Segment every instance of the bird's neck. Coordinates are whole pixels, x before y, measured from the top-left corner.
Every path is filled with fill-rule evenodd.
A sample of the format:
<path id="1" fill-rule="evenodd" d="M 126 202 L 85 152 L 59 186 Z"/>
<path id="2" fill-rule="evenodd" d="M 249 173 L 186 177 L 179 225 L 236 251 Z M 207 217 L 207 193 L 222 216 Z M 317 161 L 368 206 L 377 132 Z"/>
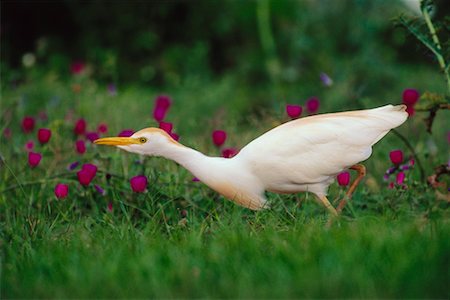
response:
<path id="1" fill-rule="evenodd" d="M 215 173 L 216 172 L 221 173 L 221 166 L 226 165 L 225 159 L 217 157 L 210 157 L 196 150 L 177 143 L 168 145 L 160 155 L 165 158 L 172 160 L 176 162 L 185 168 L 198 178 L 203 181 L 207 179 L 209 174 L 213 169 Z"/>

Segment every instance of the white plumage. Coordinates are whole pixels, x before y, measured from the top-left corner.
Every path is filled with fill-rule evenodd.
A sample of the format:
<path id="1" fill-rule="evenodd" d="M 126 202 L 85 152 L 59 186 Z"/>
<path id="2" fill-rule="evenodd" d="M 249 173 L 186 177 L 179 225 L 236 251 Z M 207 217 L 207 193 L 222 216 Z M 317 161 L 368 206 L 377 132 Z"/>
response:
<path id="1" fill-rule="evenodd" d="M 285 123 L 265 133 L 248 144 L 233 158 L 208 157 L 197 151 L 182 145 L 175 141 L 165 132 L 156 128 L 149 128 L 136 132 L 129 138 L 105 138 L 94 141 L 98 144 L 114 145 L 127 151 L 147 155 L 161 156 L 175 161 L 185 167 L 204 183 L 231 200 L 243 206 L 256 210 L 267 206 L 264 191 L 280 193 L 295 193 L 304 191 L 313 192 L 331 212 L 337 214 L 326 198 L 327 188 L 339 173 L 370 157 L 373 145 L 388 133 L 392 129 L 402 124 L 407 118 L 404 105 L 388 105 L 374 109 L 324 114 L 302 118 Z M 365 174 L 361 171 L 361 177 Z"/>

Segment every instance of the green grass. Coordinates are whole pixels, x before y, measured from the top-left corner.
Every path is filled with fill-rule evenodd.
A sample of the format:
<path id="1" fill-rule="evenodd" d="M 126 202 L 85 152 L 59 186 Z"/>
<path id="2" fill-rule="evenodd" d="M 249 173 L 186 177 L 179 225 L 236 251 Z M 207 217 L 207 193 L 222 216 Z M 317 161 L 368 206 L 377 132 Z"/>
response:
<path id="1" fill-rule="evenodd" d="M 254 213 L 227 201 L 200 183 L 191 182 L 192 175 L 175 164 L 159 158 L 146 158 L 139 162 L 137 156 L 109 148 L 98 149 L 89 145 L 85 156 L 77 156 L 73 149 L 72 121 L 64 120 L 66 112 L 73 107 L 75 117 L 84 116 L 92 130 L 98 122 L 107 122 L 112 135 L 124 128 L 141 128 L 149 125 L 155 91 L 137 87 L 122 88 L 116 98 L 109 97 L 99 84 L 86 81 L 80 94 L 73 94 L 68 83 L 43 79 L 3 91 L 4 108 L 1 127 L 13 128 L 13 139 L 1 141 L 1 154 L 5 159 L 0 170 L 0 198 L 1 298 L 110 298 L 114 297 L 191 298 L 449 298 L 450 241 L 449 204 L 438 198 L 435 190 L 420 181 L 417 167 L 407 174 L 408 189 L 387 189 L 381 177 L 390 164 L 387 154 L 393 149 L 408 150 L 395 135 L 390 134 L 374 147 L 373 155 L 366 163 L 368 175 L 339 219 L 327 227 L 328 213 L 308 195 L 269 195 L 272 209 Z M 169 120 L 174 122 L 182 142 L 211 154 L 219 154 L 210 141 L 211 128 L 218 126 L 230 132 L 227 146 L 241 147 L 255 137 L 283 120 L 283 102 L 275 103 L 261 112 L 248 113 L 249 104 L 235 105 L 247 98 L 256 101 L 248 90 L 235 91 L 236 81 L 225 79 L 220 82 L 204 84 L 199 97 L 195 92 L 199 85 L 173 88 L 174 101 Z M 438 113 L 433 136 L 426 134 L 420 116 L 410 120 L 399 129 L 416 149 L 428 175 L 432 173 L 434 166 L 446 161 L 445 114 Z M 49 146 L 35 146 L 44 157 L 40 166 L 32 170 L 27 167 L 23 144 L 36 136 L 21 134 L 19 126 L 22 115 L 37 113 L 41 108 L 47 111 L 50 120 L 37 125 L 52 128 L 53 135 Z M 100 171 L 93 182 L 105 188 L 106 196 L 99 195 L 93 187 L 81 188 L 76 179 L 75 171 L 66 171 L 67 165 L 76 160 L 98 164 Z M 144 173 L 149 179 L 149 188 L 146 194 L 132 194 L 128 182 L 129 177 Z M 59 182 L 70 184 L 70 197 L 58 201 L 53 194 L 54 185 Z M 352 105 L 324 100 L 321 111 L 342 110 Z M 329 198 L 336 204 L 344 191 L 333 184 Z M 384 104 L 367 97 L 363 102 L 367 107 Z M 332 99 L 346 96 L 337 89 Z M 113 203 L 113 212 L 106 210 L 109 202 Z M 236 94 L 231 104 L 224 100 Z M 107 172 L 114 175 L 110 180 L 106 179 Z"/>

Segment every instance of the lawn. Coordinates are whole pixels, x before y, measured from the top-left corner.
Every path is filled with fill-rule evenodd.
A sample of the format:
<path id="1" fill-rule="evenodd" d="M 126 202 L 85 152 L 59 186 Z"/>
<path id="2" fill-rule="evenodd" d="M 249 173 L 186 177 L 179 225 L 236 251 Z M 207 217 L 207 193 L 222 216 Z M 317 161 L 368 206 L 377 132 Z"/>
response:
<path id="1" fill-rule="evenodd" d="M 292 1 L 222 2 L 218 6 L 207 2 L 170 1 L 159 6 L 139 4 L 127 6 L 112 3 L 105 8 L 94 1 L 85 4 L 69 3 L 59 5 L 72 12 L 82 34 L 74 37 L 74 49 L 64 48 L 61 36 L 38 39 L 34 51 L 16 54 L 10 28 L 6 25 L 1 67 L 0 160 L 0 298 L 441 298 L 450 298 L 450 220 L 448 182 L 449 117 L 446 78 L 433 54 L 413 37 L 393 26 L 392 19 L 406 9 L 400 2 L 393 4 L 388 18 L 387 6 L 377 1 L 296 2 Z M 90 142 L 96 138 L 124 134 L 148 127 L 165 126 L 183 144 L 212 156 L 230 155 L 266 131 L 291 119 L 287 106 L 302 107 L 301 118 L 311 114 L 370 108 L 403 102 L 415 110 L 404 124 L 374 145 L 372 156 L 364 163 L 368 173 L 339 217 L 335 219 L 307 193 L 292 195 L 266 194 L 271 208 L 255 212 L 232 203 L 202 184 L 178 164 L 161 158 L 144 157 Z M 331 184 L 328 197 L 335 207 L 344 196 L 349 184 Z M 104 27 L 96 25 L 96 17 L 108 13 L 118 21 Z M 224 130 L 227 136 L 223 146 L 211 137 L 214 130 Z M 430 134 L 424 119 L 439 106 Z M 443 171 L 439 184 L 429 182 L 439 166 Z M 157 110 L 160 97 L 171 98 L 163 112 Z M 179 20 L 175 17 L 188 7 L 191 18 Z M 201 17 L 212 18 L 207 26 L 200 24 Z M 129 22 L 122 11 L 134 16 L 136 22 Z M 44 17 L 47 9 L 35 4 Z M 320 106 L 311 109 L 311 98 Z M 20 6 L 11 2 L 1 8 Z M 274 32 L 265 24 L 271 20 Z M 185 28 L 187 42 L 179 28 Z M 406 93 L 414 94 L 412 104 Z M 149 20 L 146 9 L 154 15 Z"/>

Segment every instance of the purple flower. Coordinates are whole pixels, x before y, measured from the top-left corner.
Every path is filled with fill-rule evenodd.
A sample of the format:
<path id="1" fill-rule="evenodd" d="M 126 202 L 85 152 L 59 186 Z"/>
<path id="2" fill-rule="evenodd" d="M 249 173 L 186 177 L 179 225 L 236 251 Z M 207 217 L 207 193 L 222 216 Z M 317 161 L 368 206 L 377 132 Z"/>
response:
<path id="1" fill-rule="evenodd" d="M 333 81 L 326 73 L 322 72 L 321 74 L 320 72 L 320 79 L 324 85 L 329 87 L 329 86 L 333 85 Z"/>
<path id="2" fill-rule="evenodd" d="M 77 161 L 72 163 L 68 166 L 68 170 L 71 171 L 77 168 L 79 164 L 79 162 Z"/>
<path id="3" fill-rule="evenodd" d="M 108 84 L 108 85 L 107 89 L 110 96 L 116 96 L 117 94 L 117 88 L 115 84 L 112 83 Z"/>
<path id="4" fill-rule="evenodd" d="M 104 189 L 99 186 L 100 185 L 95 184 L 94 187 L 98 193 L 102 195 L 102 196 L 106 194 L 105 193 Z"/>

